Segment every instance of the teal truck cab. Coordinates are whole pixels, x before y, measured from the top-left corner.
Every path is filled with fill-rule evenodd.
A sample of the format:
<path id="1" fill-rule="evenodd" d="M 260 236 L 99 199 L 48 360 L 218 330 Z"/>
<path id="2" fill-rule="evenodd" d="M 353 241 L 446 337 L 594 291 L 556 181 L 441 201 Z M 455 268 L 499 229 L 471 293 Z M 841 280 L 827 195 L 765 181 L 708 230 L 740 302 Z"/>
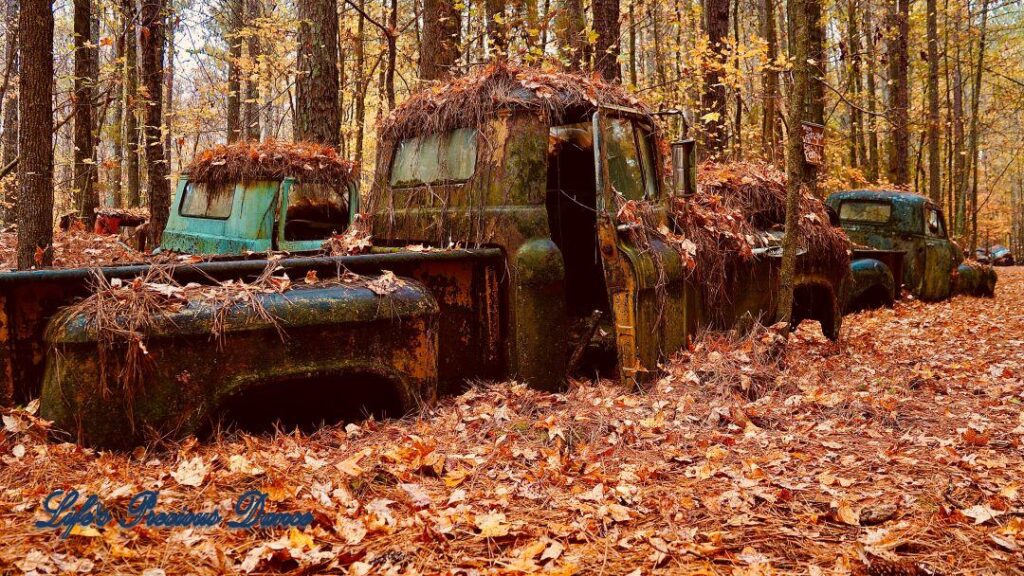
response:
<path id="1" fill-rule="evenodd" d="M 964 264 L 961 250 L 948 237 L 946 222 L 941 208 L 926 197 L 908 192 L 877 190 L 855 190 L 832 194 L 826 202 L 838 215 L 842 227 L 853 242 L 868 248 L 855 251 L 853 265 L 855 282 L 850 303 L 854 306 L 863 299 L 878 297 L 871 287 L 880 285 L 891 286 L 892 298 L 898 298 L 901 285 L 922 300 L 943 300 L 958 292 L 981 295 L 993 295 L 996 278 L 991 267 Z"/>
<path id="2" fill-rule="evenodd" d="M 621 89 L 583 77 L 495 66 L 478 76 L 410 97 L 381 126 L 375 178 L 364 203 L 375 239 L 371 253 L 343 256 L 295 255 L 277 260 L 238 258 L 178 266 L 166 272 L 180 284 L 255 278 L 269 268 L 292 278 L 320 278 L 307 286 L 297 280 L 290 291 L 256 295 L 277 326 L 244 301 L 222 308 L 191 300 L 150 324 L 142 335 L 148 353 L 142 367 L 145 385 L 128 391 L 104 385 L 94 322 L 81 311 L 61 309 L 88 292 L 88 270 L 0 273 L 0 363 L 9 399 L 25 399 L 42 389 L 42 414 L 90 445 L 128 447 L 155 436 L 177 437 L 198 432 L 225 415 L 301 416 L 325 419 L 355 407 L 395 415 L 462 388 L 465 381 L 517 379 L 543 389 L 559 389 L 587 357 L 610 359 L 610 370 L 625 386 L 643 385 L 659 373 L 659 365 L 700 330 L 713 325 L 727 328 L 744 316 L 771 322 L 777 317 L 778 250 L 765 250 L 740 270 L 724 324 L 711 318 L 679 251 L 653 232 L 673 225 L 667 203 L 692 187 L 689 153 L 673 154 L 677 187 L 667 186 L 654 116 Z M 292 212 L 293 198 L 326 197 L 303 189 L 294 173 L 251 179 L 210 178 L 194 170 L 178 190 L 164 248 L 242 252 L 257 247 L 287 249 L 338 226 L 334 211 Z M 797 309 L 834 338 L 841 323 L 840 299 L 848 269 L 801 267 L 797 279 Z M 97 273 L 145 289 L 148 266 L 100 269 Z M 645 205 L 643 221 L 622 218 L 628 202 Z M 227 182 L 222 191 L 191 182 Z M 215 321 L 221 323 L 219 345 L 210 336 Z M 357 201 L 349 187 L 349 212 Z"/>

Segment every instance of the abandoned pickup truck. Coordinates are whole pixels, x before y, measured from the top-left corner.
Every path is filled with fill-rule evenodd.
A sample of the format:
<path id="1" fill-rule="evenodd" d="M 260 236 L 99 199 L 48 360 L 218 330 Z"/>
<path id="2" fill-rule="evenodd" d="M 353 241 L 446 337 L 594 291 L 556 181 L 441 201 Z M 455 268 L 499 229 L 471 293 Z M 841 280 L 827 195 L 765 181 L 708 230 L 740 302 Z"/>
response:
<path id="1" fill-rule="evenodd" d="M 856 190 L 831 194 L 826 203 L 838 213 L 842 227 L 853 242 L 870 248 L 855 251 L 853 264 L 855 280 L 849 304 L 855 307 L 869 303 L 890 304 L 899 297 L 901 285 L 922 300 L 943 300 L 956 293 L 984 296 L 993 296 L 997 277 L 991 267 L 964 263 L 961 251 L 948 237 L 942 209 L 925 196 L 907 192 L 871 190 Z M 881 293 L 866 287 L 892 285 Z"/>
<path id="2" fill-rule="evenodd" d="M 375 239 L 371 253 L 342 256 L 292 256 L 273 262 L 245 258 L 179 266 L 168 273 L 180 283 L 253 278 L 276 266 L 292 278 L 315 277 L 330 281 L 257 297 L 277 325 L 245 302 L 221 310 L 192 300 L 147 327 L 141 385 L 129 390 L 104 386 L 96 332 L 86 315 L 57 311 L 87 292 L 88 270 L 20 272 L 0 276 L 4 329 L 0 334 L 8 395 L 24 399 L 42 386 L 42 414 L 86 443 L 125 448 L 155 436 L 177 437 L 198 432 L 224 415 L 307 420 L 334 418 L 356 407 L 378 414 L 400 415 L 441 394 L 457 392 L 466 380 L 518 379 L 548 390 L 563 387 L 569 371 L 588 368 L 582 357 L 608 358 L 620 381 L 634 387 L 658 373 L 658 363 L 682 347 L 697 330 L 713 323 L 727 327 L 745 316 L 772 322 L 776 315 L 779 249 L 760 249 L 737 274 L 726 317 L 712 320 L 680 252 L 636 223 L 619 221 L 621 205 L 630 200 L 647 204 L 655 225 L 670 226 L 667 201 L 674 193 L 662 184 L 663 161 L 653 116 L 623 90 L 580 77 L 551 75 L 499 65 L 443 89 L 415 95 L 394 111 L 381 128 L 376 175 L 366 203 Z M 229 164 L 206 163 L 218 177 L 192 170 L 179 186 L 172 209 L 182 218 L 169 224 L 165 248 L 280 249 L 338 229 L 336 220 L 295 216 L 297 235 L 290 236 L 291 200 L 302 173 L 226 176 Z M 797 309 L 834 338 L 839 331 L 846 267 L 827 269 L 808 264 L 804 250 L 797 280 Z M 674 156 L 679 193 L 693 191 L 691 146 L 677 145 Z M 102 268 L 100 275 L 138 284 L 151 267 Z M 397 289 L 375 291 L 372 280 L 388 279 Z M 210 225 L 194 229 L 191 218 L 209 218 Z M 355 196 L 349 190 L 348 211 L 354 216 Z M 347 280 L 352 272 L 372 281 Z"/>

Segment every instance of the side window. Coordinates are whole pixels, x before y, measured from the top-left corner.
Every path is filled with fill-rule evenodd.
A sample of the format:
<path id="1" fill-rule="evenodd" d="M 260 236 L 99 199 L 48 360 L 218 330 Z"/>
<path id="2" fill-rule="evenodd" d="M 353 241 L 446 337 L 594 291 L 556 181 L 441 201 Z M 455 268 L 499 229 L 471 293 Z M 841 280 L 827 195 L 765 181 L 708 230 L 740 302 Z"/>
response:
<path id="1" fill-rule="evenodd" d="M 179 215 L 190 217 L 217 219 L 227 219 L 231 213 L 235 188 L 234 184 L 225 184 L 212 186 L 201 182 L 187 182 L 180 202 Z"/>
<path id="2" fill-rule="evenodd" d="M 617 118 L 608 118 L 607 125 L 607 130 L 604 135 L 609 178 L 613 190 L 627 200 L 643 200 L 644 194 L 643 173 L 632 122 L 627 119 Z"/>
<path id="3" fill-rule="evenodd" d="M 391 166 L 390 185 L 396 188 L 413 187 L 434 184 L 448 184 L 465 182 L 472 176 L 475 170 L 477 150 L 477 130 L 467 128 L 427 136 L 404 139 L 399 143 Z"/>
<path id="4" fill-rule="evenodd" d="M 927 235 L 930 236 L 940 238 L 946 238 L 946 233 L 941 212 L 934 208 L 927 208 Z"/>
<path id="5" fill-rule="evenodd" d="M 317 183 L 294 182 L 288 193 L 288 204 L 286 208 L 284 236 L 287 241 L 308 240 L 322 240 L 333 234 L 342 232 L 347 227 L 348 213 L 347 188 Z"/>
<path id="6" fill-rule="evenodd" d="M 658 175 L 656 163 L 657 156 L 655 152 L 656 146 L 653 134 L 641 127 L 637 132 L 640 151 L 643 164 L 644 176 L 644 182 L 647 199 L 653 199 L 658 197 Z"/>

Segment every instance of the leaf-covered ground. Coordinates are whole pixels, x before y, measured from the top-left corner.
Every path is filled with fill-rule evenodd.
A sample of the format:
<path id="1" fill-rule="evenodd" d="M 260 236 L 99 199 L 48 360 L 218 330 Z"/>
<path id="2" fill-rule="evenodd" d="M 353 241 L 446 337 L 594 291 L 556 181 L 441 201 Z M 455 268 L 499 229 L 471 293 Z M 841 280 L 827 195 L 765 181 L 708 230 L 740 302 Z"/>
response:
<path id="1" fill-rule="evenodd" d="M 608 383 L 579 382 L 566 394 L 550 395 L 507 383 L 480 387 L 405 421 L 330 427 L 314 435 L 238 436 L 128 454 L 95 453 L 45 438 L 45 425 L 25 410 L 4 413 L 0 442 L 0 573 L 334 573 L 776 574 L 967 574 L 1024 573 L 1024 269 L 1001 269 L 996 300 L 957 298 L 945 303 L 902 302 L 896 308 L 847 317 L 842 344 L 831 344 L 815 329 L 803 328 L 786 345 L 770 330 L 737 342 L 711 336 L 671 363 L 667 376 L 647 393 L 629 393 Z M 312 511 L 315 521 L 307 530 L 76 529 L 66 539 L 35 529 L 43 498 L 56 487 L 98 494 L 118 513 L 138 490 L 160 489 L 159 510 L 229 511 L 238 495 L 252 488 L 267 492 L 272 510 Z"/>

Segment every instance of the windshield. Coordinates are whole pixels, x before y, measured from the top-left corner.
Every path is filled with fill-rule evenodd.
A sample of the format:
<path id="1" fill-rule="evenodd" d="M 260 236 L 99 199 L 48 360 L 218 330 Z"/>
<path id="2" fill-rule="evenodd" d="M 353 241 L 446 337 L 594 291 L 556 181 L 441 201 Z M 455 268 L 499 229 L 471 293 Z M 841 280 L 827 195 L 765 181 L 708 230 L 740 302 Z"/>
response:
<path id="1" fill-rule="evenodd" d="M 209 185 L 202 182 L 188 182 L 182 194 L 179 211 L 180 215 L 188 217 L 219 219 L 227 219 L 231 213 L 235 189 L 234 184 Z"/>
<path id="2" fill-rule="evenodd" d="M 842 221 L 868 222 L 871 223 L 886 223 L 890 220 L 892 207 L 891 203 L 887 202 L 867 201 L 845 201 L 841 203 L 839 216 Z"/>
<path id="3" fill-rule="evenodd" d="M 288 204 L 285 215 L 285 240 L 291 241 L 300 240 L 320 240 L 344 231 L 348 221 L 348 191 L 346 187 L 327 184 L 294 182 L 288 193 Z"/>

